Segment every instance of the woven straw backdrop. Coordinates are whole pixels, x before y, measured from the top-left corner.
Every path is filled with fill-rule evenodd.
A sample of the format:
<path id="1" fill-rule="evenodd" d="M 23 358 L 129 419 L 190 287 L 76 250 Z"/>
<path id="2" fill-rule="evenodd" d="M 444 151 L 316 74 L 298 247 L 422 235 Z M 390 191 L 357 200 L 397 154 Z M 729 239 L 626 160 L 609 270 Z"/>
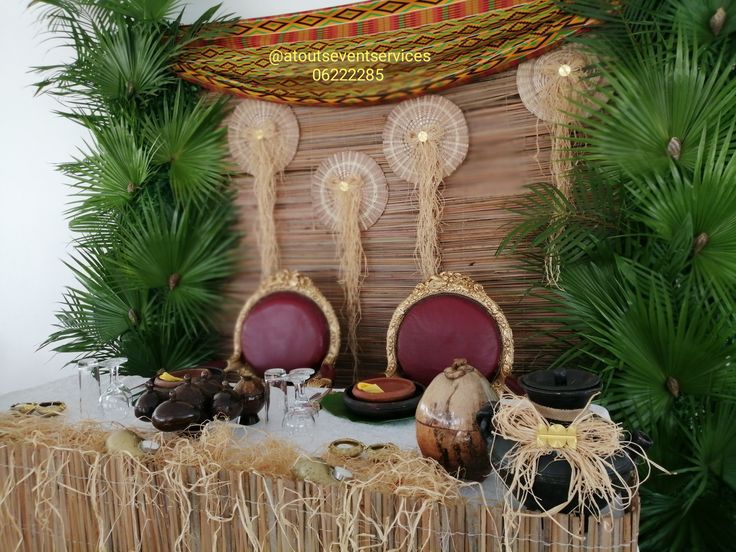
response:
<path id="1" fill-rule="evenodd" d="M 530 285 L 529 276 L 517 269 L 514 258 L 494 254 L 514 218 L 507 210 L 510 197 L 523 193 L 524 184 L 549 179 L 549 138 L 545 126 L 521 104 L 516 87 L 516 73 L 514 69 L 478 82 L 457 87 L 441 94 L 462 108 L 469 127 L 470 147 L 464 163 L 444 182 L 445 207 L 441 237 L 444 269 L 465 273 L 483 285 L 491 297 L 501 305 L 512 327 L 516 343 L 515 372 L 546 365 L 541 353 L 545 340 L 538 328 L 526 323 L 530 312 L 539 312 L 543 305 L 538 300 L 523 296 Z M 388 324 L 394 309 L 421 279 L 413 257 L 415 236 L 416 202 L 411 198 L 412 185 L 398 178 L 390 169 L 382 151 L 382 131 L 388 115 L 396 104 L 352 108 L 294 107 L 300 126 L 300 144 L 279 185 L 275 216 L 281 253 L 281 267 L 305 272 L 327 296 L 344 324 L 342 295 L 337 280 L 335 238 L 312 213 L 311 176 L 325 157 L 347 148 L 366 153 L 379 163 L 386 176 L 389 188 L 389 201 L 380 220 L 362 235 L 369 272 L 362 291 L 362 321 L 359 327 L 362 376 L 382 372 L 385 367 L 385 338 Z M 224 346 L 229 350 L 232 329 L 241 305 L 259 284 L 259 262 L 253 229 L 256 213 L 251 176 L 237 176 L 239 229 L 245 236 L 241 242 L 238 274 L 227 287 L 231 300 L 220 320 L 223 335 L 229 336 Z M 338 365 L 338 384 L 350 380 L 350 362 L 343 349 Z"/>

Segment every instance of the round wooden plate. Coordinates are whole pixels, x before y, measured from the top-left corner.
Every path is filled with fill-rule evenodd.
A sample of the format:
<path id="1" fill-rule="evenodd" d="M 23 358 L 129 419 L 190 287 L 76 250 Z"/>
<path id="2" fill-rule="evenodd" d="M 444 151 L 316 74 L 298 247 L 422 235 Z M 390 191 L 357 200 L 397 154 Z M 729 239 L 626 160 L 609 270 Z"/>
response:
<path id="1" fill-rule="evenodd" d="M 351 388 L 353 396 L 357 399 L 369 402 L 391 402 L 403 400 L 409 398 L 415 393 L 416 387 L 414 382 L 405 378 L 393 377 L 380 377 L 364 380 L 360 383 L 368 383 L 377 385 L 384 391 L 381 393 L 371 393 L 359 390 L 357 384 Z"/>

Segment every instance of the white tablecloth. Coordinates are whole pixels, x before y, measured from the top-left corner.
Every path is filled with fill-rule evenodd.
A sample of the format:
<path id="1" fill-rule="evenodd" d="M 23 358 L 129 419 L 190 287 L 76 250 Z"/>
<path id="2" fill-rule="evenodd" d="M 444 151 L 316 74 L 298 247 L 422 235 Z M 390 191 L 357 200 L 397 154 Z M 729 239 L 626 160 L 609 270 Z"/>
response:
<path id="1" fill-rule="evenodd" d="M 281 426 L 281 417 L 278 412 L 280 406 L 276 398 L 269 411 L 273 414 L 269 422 L 265 422 L 263 412 L 260 413 L 261 421 L 252 426 L 243 426 L 237 425 L 238 431 L 243 437 L 257 442 L 268 434 L 292 441 L 305 453 L 316 455 L 324 452 L 328 444 L 337 439 L 347 437 L 359 440 L 367 444 L 391 442 L 405 450 L 417 450 L 414 419 L 407 419 L 379 424 L 359 423 L 335 416 L 323 409 L 319 414 L 313 430 L 290 435 Z M 0 410 L 7 410 L 12 404 L 21 402 L 63 401 L 68 405 L 63 417 L 72 424 L 80 419 L 80 410 L 92 414 L 94 419 L 103 419 L 102 410 L 95 412 L 95 397 L 91 394 L 85 397 L 80 407 L 80 396 L 77 374 L 70 376 L 35 387 L 0 395 Z M 492 474 L 483 483 L 483 493 L 488 501 L 500 499 L 499 491 L 502 487 Z M 131 409 L 127 418 L 118 421 L 131 428 L 151 428 L 150 424 L 136 420 Z M 131 388 L 142 384 L 145 380 L 139 377 L 128 377 L 123 380 Z M 278 397 L 277 391 L 271 394 Z"/>

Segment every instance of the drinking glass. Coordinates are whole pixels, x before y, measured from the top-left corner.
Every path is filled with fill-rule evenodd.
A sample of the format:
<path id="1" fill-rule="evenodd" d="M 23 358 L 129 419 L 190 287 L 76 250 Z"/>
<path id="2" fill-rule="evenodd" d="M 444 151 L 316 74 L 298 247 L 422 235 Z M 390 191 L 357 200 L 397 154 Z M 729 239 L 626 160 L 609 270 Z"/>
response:
<path id="1" fill-rule="evenodd" d="M 289 381 L 291 381 L 294 386 L 295 392 L 295 404 L 302 404 L 308 402 L 308 398 L 304 390 L 305 384 L 314 373 L 313 368 L 297 368 L 291 370 L 288 374 Z"/>
<path id="2" fill-rule="evenodd" d="M 102 366 L 109 367 L 111 375 L 111 382 L 109 386 L 100 397 L 99 402 L 108 417 L 115 419 L 119 419 L 123 418 L 129 414 L 132 394 L 130 389 L 123 383 L 119 376 L 119 367 L 128 361 L 122 357 L 116 357 L 105 360 L 101 364 Z"/>
<path id="3" fill-rule="evenodd" d="M 81 419 L 93 417 L 99 413 L 99 400 L 101 395 L 100 372 L 100 367 L 97 359 L 91 357 L 82 359 L 77 362 L 78 374 L 79 398 L 79 415 Z"/>
<path id="4" fill-rule="evenodd" d="M 289 435 L 294 435 L 299 433 L 314 426 L 315 422 L 316 409 L 309 403 L 291 405 L 283 418 L 282 427 L 287 430 Z"/>
<path id="5" fill-rule="evenodd" d="M 265 411 L 266 423 L 269 419 L 269 413 L 271 401 L 271 388 L 274 387 L 279 389 L 283 392 L 284 398 L 284 412 L 285 414 L 288 408 L 287 389 L 287 384 L 288 380 L 286 370 L 279 368 L 267 369 L 264 373 L 265 391 Z"/>

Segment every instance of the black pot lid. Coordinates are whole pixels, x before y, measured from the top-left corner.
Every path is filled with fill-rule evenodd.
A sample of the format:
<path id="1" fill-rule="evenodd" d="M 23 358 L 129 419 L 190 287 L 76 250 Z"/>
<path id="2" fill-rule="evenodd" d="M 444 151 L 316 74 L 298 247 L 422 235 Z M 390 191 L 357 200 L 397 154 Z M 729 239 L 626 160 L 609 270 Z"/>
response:
<path id="1" fill-rule="evenodd" d="M 588 390 L 600 387 L 602 382 L 598 375 L 584 370 L 576 369 L 556 369 L 554 370 L 540 370 L 525 375 L 520 378 L 521 384 L 525 387 L 541 391 L 548 391 L 557 392 L 564 391 L 571 392 Z"/>

